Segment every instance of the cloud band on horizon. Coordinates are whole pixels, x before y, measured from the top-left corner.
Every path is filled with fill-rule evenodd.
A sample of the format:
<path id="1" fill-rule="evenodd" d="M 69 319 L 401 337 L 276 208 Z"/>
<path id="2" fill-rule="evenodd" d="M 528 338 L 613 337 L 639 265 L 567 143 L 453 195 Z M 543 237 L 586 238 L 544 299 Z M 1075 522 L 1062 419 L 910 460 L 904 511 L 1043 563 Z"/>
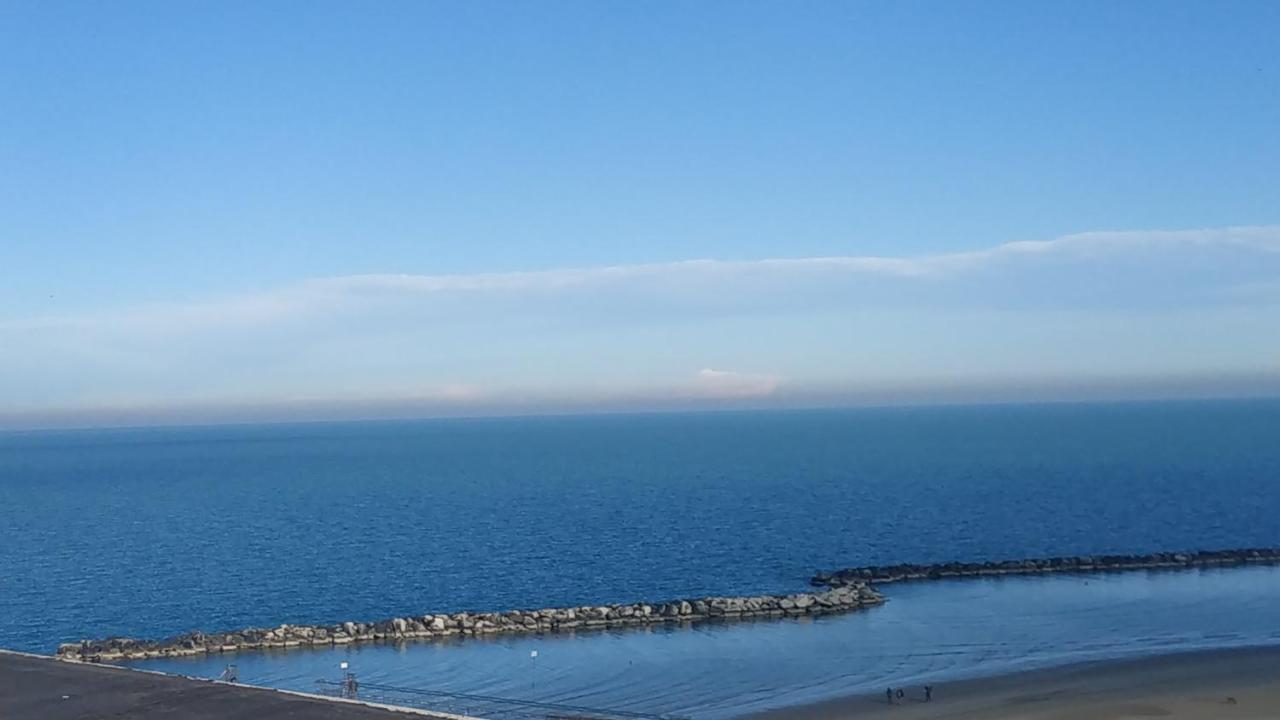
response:
<path id="1" fill-rule="evenodd" d="M 434 408 L 527 407 L 599 400 L 725 401 L 879 387 L 911 388 L 965 383 L 1060 383 L 1075 378 L 1145 378 L 1267 376 L 1280 367 L 1280 225 L 1180 231 L 1098 232 L 922 257 L 831 257 L 688 261 L 621 266 L 464 275 L 362 275 L 313 279 L 262 292 L 207 301 L 93 310 L 67 316 L 0 318 L 0 402 L 11 425 L 28 415 L 106 408 L 298 403 L 422 402 Z"/>

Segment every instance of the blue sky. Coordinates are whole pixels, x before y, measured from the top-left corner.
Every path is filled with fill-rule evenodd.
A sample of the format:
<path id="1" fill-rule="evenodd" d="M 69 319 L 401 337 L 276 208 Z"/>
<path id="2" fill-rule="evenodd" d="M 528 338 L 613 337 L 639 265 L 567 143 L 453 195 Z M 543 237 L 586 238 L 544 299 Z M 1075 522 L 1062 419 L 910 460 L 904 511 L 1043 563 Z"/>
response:
<path id="1" fill-rule="evenodd" d="M 1280 388 L 1280 140 L 1280 4 L 1266 2 L 692 3 L 18 3 L 0 4 L 0 422 L 6 425 L 259 418 L 1197 394 L 1269 394 Z"/>

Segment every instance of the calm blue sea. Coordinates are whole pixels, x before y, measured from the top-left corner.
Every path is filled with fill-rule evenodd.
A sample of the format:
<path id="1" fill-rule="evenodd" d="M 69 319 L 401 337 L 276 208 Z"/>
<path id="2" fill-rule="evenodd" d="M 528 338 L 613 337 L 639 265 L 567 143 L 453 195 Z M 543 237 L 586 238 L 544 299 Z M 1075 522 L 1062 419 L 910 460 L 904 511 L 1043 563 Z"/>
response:
<path id="1" fill-rule="evenodd" d="M 0 647 L 50 652 L 58 642 L 107 635 L 163 636 L 189 630 L 366 619 L 467 609 L 483 610 L 802 589 L 814 569 L 892 562 L 1280 545 L 1280 401 L 1160 403 L 916 408 L 391 422 L 10 433 L 0 435 Z M 699 652 L 682 644 L 713 635 L 794 648 L 806 646 L 775 636 L 798 624 L 692 633 L 676 639 L 682 656 Z M 942 589 L 895 589 L 883 611 L 831 622 L 847 628 L 905 611 L 912 601 L 931 608 Z M 1280 586 L 1266 570 L 1251 587 L 1253 608 L 1280 599 Z M 265 679 L 297 678 L 297 659 L 293 668 L 264 672 Z M 581 641 L 607 655 L 609 633 Z M 1050 641 L 1028 636 L 1018 648 Z"/>

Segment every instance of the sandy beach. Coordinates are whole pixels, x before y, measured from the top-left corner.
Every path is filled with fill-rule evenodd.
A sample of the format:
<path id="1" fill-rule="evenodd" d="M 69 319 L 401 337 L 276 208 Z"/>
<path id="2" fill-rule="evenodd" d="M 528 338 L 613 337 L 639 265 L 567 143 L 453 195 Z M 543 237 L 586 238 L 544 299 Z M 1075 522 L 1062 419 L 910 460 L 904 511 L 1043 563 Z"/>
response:
<path id="1" fill-rule="evenodd" d="M 894 718 L 901 720 L 945 719 L 1036 720 L 1128 720 L 1140 718 L 1172 718 L 1181 720 L 1280 719 L 1280 646 L 1187 653 L 1134 660 L 1088 663 L 998 677 L 935 684 L 932 702 L 924 702 L 922 687 L 906 688 L 907 698 L 889 706 L 883 694 L 855 696 L 796 708 L 781 709 L 751 716 L 751 720 L 830 720 Z"/>

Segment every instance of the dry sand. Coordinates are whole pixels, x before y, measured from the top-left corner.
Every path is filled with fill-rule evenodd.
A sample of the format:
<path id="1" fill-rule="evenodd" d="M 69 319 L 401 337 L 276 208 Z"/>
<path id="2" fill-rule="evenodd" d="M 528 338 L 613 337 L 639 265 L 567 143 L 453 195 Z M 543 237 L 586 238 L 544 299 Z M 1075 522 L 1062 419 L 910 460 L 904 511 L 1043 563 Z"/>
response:
<path id="1" fill-rule="evenodd" d="M 1280 647 L 1186 653 L 1138 660 L 1090 663 L 994 678 L 934 684 L 934 701 L 925 703 L 921 687 L 907 688 L 909 698 L 889 706 L 883 694 L 853 697 L 755 715 L 751 720 L 879 720 L 886 717 L 901 720 L 951 719 L 960 720 L 1127 720 L 1158 718 L 1185 720 L 1280 720 Z"/>

